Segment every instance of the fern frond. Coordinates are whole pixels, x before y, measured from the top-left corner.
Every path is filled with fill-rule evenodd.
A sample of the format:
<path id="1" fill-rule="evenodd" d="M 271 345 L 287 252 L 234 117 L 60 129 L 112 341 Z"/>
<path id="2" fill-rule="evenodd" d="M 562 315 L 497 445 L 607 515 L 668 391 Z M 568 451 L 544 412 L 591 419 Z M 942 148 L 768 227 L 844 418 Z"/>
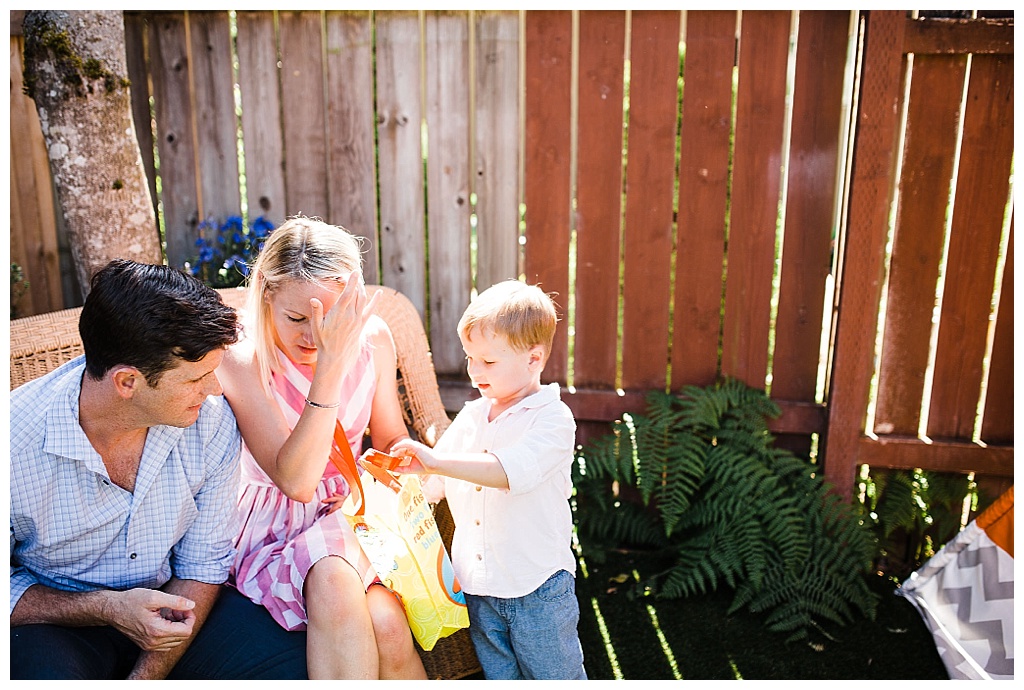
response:
<path id="1" fill-rule="evenodd" d="M 628 417 L 615 426 L 612 441 L 596 440 L 580 454 L 587 464 L 577 489 L 579 504 L 595 507 L 580 519 L 580 532 L 656 544 L 677 554 L 672 568 L 641 580 L 641 589 L 665 598 L 704 594 L 724 583 L 735 591 L 730 611 L 744 608 L 767 615 L 771 629 L 799 638 L 816 620 L 846 622 L 858 613 L 873 617 L 875 601 L 864 577 L 875 549 L 874 537 L 861 512 L 830 493 L 815 466 L 775 446 L 766 421 L 779 415 L 779 408 L 765 393 L 730 378 L 704 388 L 686 387 L 677 397 L 657 391 L 647 397 L 647 414 Z M 635 488 L 646 510 L 626 511 L 616 500 L 584 501 L 586 489 L 601 490 L 614 480 Z"/>

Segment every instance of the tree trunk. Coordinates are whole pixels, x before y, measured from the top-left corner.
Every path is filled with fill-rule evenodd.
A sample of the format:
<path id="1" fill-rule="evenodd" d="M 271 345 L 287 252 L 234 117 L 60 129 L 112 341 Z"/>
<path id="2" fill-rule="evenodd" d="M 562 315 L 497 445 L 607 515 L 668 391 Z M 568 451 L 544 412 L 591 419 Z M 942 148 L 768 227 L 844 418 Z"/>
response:
<path id="1" fill-rule="evenodd" d="M 24 18 L 25 54 L 25 91 L 36 103 L 48 154 L 50 167 L 68 232 L 72 255 L 83 294 L 88 294 L 91 276 L 113 258 L 126 258 L 149 263 L 163 263 L 156 220 L 134 127 L 126 65 L 123 18 L 121 11 L 28 11 Z"/>

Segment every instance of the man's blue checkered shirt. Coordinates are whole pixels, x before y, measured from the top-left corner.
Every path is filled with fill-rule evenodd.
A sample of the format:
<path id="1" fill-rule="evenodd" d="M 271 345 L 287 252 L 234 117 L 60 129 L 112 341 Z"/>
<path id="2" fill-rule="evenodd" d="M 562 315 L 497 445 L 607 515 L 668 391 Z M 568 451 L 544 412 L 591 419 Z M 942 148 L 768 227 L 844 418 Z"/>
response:
<path id="1" fill-rule="evenodd" d="M 31 584 L 39 584 L 65 591 L 162 587 L 172 576 L 214 584 L 226 581 L 234 556 L 233 543 L 238 530 L 236 506 L 239 477 L 240 438 L 232 412 L 223 397 L 208 397 L 195 424 L 185 429 L 162 426 L 150 428 L 133 494 L 110 482 L 102 460 L 78 424 L 78 404 L 85 359 L 80 357 L 10 393 L 11 494 L 11 610 Z"/>

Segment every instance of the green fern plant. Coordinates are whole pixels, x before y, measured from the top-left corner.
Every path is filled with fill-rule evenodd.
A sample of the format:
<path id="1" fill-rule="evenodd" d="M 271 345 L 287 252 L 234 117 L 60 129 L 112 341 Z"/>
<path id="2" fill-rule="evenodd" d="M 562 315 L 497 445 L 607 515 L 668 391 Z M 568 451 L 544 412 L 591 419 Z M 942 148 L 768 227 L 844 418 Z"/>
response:
<path id="1" fill-rule="evenodd" d="M 631 594 L 672 598 L 703 594 L 724 585 L 735 591 L 730 612 L 745 608 L 765 615 L 768 629 L 788 635 L 789 640 L 802 639 L 823 620 L 843 625 L 860 615 L 873 619 L 878 599 L 866 580 L 875 550 L 875 538 L 856 508 L 837 497 L 816 473 L 814 465 L 774 446 L 766 421 L 779 415 L 779 409 L 764 393 L 736 380 L 726 379 L 706 388 L 688 387 L 678 396 L 655 391 L 648 395 L 646 415 L 624 415 L 610 434 L 594 440 L 578 451 L 574 474 L 578 530 L 589 557 L 611 548 L 642 548 L 668 557 L 669 568 L 643 576 Z"/>
<path id="2" fill-rule="evenodd" d="M 920 470 L 889 470 L 864 466 L 861 475 L 862 510 L 866 520 L 875 531 L 879 544 L 876 557 L 876 568 L 899 580 L 906 578 L 960 531 L 965 500 L 971 500 L 972 509 L 977 507 L 979 497 L 977 485 L 968 475 Z"/>

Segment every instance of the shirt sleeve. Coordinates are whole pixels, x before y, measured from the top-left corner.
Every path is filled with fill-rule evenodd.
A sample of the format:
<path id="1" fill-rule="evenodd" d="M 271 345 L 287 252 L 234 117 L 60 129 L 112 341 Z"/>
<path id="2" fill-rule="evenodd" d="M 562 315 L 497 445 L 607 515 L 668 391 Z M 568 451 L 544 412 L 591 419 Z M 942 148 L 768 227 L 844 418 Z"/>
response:
<path id="1" fill-rule="evenodd" d="M 10 611 L 12 612 L 20 599 L 27 589 L 39 581 L 23 566 L 16 566 L 12 564 L 10 568 Z M 10 551 L 13 564 L 13 556 L 16 543 L 13 525 L 10 534 Z"/>
<path id="2" fill-rule="evenodd" d="M 554 475 L 572 465 L 576 426 L 571 411 L 563 402 L 550 403 L 527 429 L 523 430 L 514 442 L 491 450 L 501 463 L 508 479 L 510 495 L 529 493 L 546 482 Z"/>
<path id="3" fill-rule="evenodd" d="M 240 527 L 236 508 L 240 477 L 241 438 L 233 415 L 224 398 L 215 398 L 208 405 L 212 414 L 196 423 L 203 425 L 199 430 L 204 441 L 202 451 L 207 470 L 204 481 L 194 498 L 199 515 L 172 550 L 174 575 L 180 579 L 188 579 L 214 584 L 226 582 L 235 555 L 234 542 Z"/>

